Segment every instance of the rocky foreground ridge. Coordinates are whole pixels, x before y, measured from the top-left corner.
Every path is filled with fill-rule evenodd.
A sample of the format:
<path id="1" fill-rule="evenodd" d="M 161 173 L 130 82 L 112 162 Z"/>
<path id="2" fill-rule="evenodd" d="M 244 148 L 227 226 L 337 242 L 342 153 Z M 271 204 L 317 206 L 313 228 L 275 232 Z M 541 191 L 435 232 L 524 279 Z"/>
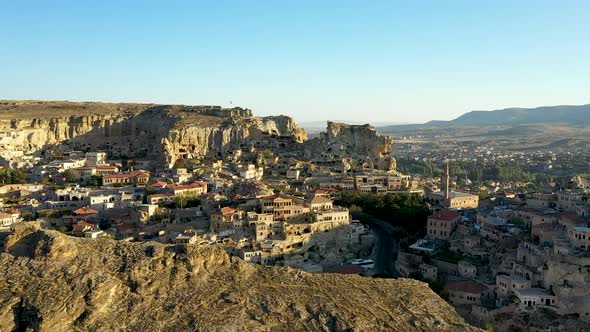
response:
<path id="1" fill-rule="evenodd" d="M 281 152 L 290 151 L 293 157 L 306 157 L 303 151 L 312 151 L 314 160 L 330 161 L 351 158 L 390 169 L 392 141 L 385 136 L 380 136 L 371 126 L 353 126 L 329 123 L 327 135 L 308 141 L 306 132 L 289 116 L 255 117 L 251 110 L 237 107 L 169 105 L 55 101 L 28 101 L 0 100 L 0 150 L 22 152 L 26 154 L 39 154 L 66 145 L 70 149 L 85 151 L 107 151 L 112 158 L 123 157 L 145 159 L 155 162 L 154 167 L 169 166 L 182 159 L 219 158 L 238 149 L 247 150 L 255 146 L 264 146 Z"/>
<path id="2" fill-rule="evenodd" d="M 300 330 L 415 331 L 475 331 L 450 306 L 431 291 L 425 283 L 407 279 L 377 279 L 331 274 L 311 274 L 289 268 L 252 265 L 229 257 L 221 248 L 165 245 L 154 243 L 130 243 L 69 237 L 58 232 L 39 229 L 34 223 L 17 226 L 15 232 L 0 241 L 0 331 L 107 331 L 116 330 L 139 331 L 156 331 Z"/>

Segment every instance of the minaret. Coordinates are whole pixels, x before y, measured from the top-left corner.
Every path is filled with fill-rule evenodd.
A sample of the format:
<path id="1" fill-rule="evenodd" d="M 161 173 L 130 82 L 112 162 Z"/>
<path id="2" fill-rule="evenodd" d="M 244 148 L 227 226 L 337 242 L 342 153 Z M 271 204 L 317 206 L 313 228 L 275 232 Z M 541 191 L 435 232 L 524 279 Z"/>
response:
<path id="1" fill-rule="evenodd" d="M 447 203 L 449 198 L 450 184 L 449 163 L 449 161 L 448 160 L 449 159 L 445 160 L 445 169 L 443 187 L 444 185 L 444 198 Z"/>

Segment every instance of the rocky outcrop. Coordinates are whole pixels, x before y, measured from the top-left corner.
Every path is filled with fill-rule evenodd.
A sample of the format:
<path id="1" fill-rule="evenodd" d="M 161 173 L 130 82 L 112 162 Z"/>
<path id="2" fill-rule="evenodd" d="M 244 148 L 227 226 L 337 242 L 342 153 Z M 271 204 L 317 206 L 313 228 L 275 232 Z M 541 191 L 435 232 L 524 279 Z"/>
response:
<path id="1" fill-rule="evenodd" d="M 168 134 L 162 139 L 163 151 L 168 158 L 168 162 L 172 163 L 177 159 L 188 159 L 197 157 L 217 154 L 221 156 L 230 151 L 249 146 L 249 141 L 274 137 L 286 138 L 295 143 L 301 143 L 308 139 L 304 130 L 300 128 L 294 120 L 287 116 L 273 116 L 261 118 L 256 117 L 232 119 L 231 123 L 226 123 L 214 126 L 202 126 L 198 123 L 193 123 L 171 129 Z"/>
<path id="2" fill-rule="evenodd" d="M 252 116 L 252 110 L 240 108 L 225 109 L 217 106 L 199 106 L 89 103 L 18 101 L 1 101 L 0 106 L 0 147 L 30 153 L 37 152 L 66 145 L 72 148 L 84 151 L 101 150 L 109 152 L 112 157 L 134 157 L 145 158 L 156 161 L 160 164 L 172 164 L 179 159 L 223 155 L 226 151 L 242 147 L 246 141 L 268 137 L 280 137 L 300 144 L 307 139 L 306 133 L 288 116 L 278 116 L 261 118 Z"/>
<path id="3" fill-rule="evenodd" d="M 278 153 L 288 152 L 290 156 L 318 162 L 342 162 L 343 171 L 356 166 L 386 170 L 395 170 L 395 159 L 392 155 L 393 140 L 389 137 L 380 135 L 371 125 L 352 125 L 328 122 L 327 130 L 317 138 L 308 141 L 306 132 L 291 118 L 286 116 L 254 117 L 250 109 L 236 108 L 222 108 L 218 106 L 202 106 L 57 102 L 35 101 L 0 101 L 0 149 L 29 153 L 43 153 L 47 150 L 58 149 L 65 147 L 83 151 L 100 150 L 108 152 L 111 157 L 139 158 L 153 161 L 156 166 L 171 165 L 180 159 L 218 158 L 238 149 L 248 149 L 257 142 L 262 142 L 261 146 L 272 146 Z"/>
<path id="4" fill-rule="evenodd" d="M 310 274 L 290 268 L 253 265 L 229 257 L 222 249 L 215 247 L 177 246 L 154 243 L 128 243 L 102 239 L 96 240 L 70 237 L 54 231 L 41 230 L 29 224 L 20 226 L 6 239 L 0 249 L 0 331 L 107 331 L 118 330 L 141 331 L 210 331 L 327 330 L 386 331 L 475 331 L 450 306 L 431 291 L 425 283 L 406 279 L 378 279 L 330 274 Z"/>
<path id="5" fill-rule="evenodd" d="M 396 166 L 395 159 L 392 155 L 393 141 L 392 137 L 380 135 L 373 126 L 367 125 L 352 125 L 332 122 L 328 122 L 326 132 L 320 134 L 320 137 L 311 140 L 307 142 L 305 152 L 307 157 L 313 160 L 321 161 L 342 160 L 346 161 L 350 159 L 364 163 L 366 167 L 384 170 L 395 170 Z"/>

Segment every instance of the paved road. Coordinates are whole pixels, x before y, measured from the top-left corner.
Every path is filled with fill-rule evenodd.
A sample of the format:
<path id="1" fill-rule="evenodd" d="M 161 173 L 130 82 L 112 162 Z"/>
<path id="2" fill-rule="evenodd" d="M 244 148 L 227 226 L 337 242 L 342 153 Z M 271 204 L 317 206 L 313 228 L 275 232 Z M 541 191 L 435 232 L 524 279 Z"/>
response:
<path id="1" fill-rule="evenodd" d="M 376 221 L 369 223 L 369 226 L 375 235 L 376 236 L 375 249 L 375 255 L 374 259 L 375 265 L 374 271 L 378 274 L 386 274 L 394 276 L 398 276 L 393 264 L 397 258 L 398 244 L 396 240 L 391 235 L 393 232 L 393 227 L 389 224 L 382 222 Z"/>

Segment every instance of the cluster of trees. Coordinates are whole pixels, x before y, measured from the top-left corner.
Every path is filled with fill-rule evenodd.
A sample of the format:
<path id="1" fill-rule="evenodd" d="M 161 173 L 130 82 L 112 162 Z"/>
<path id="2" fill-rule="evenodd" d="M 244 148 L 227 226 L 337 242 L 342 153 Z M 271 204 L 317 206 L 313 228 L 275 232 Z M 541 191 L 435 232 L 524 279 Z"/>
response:
<path id="1" fill-rule="evenodd" d="M 428 205 L 424 198 L 416 194 L 394 194 L 390 193 L 382 195 L 356 192 L 343 192 L 341 198 L 334 203 L 351 209 L 351 214 L 356 218 L 364 222 L 370 221 L 372 217 L 386 222 L 397 228 L 401 232 L 395 237 L 402 238 L 408 234 L 415 234 L 423 231 L 430 213 Z"/>
<path id="2" fill-rule="evenodd" d="M 398 158 L 396 162 L 397 162 L 397 169 L 401 172 L 407 174 L 412 174 L 424 176 L 431 177 L 439 176 L 443 174 L 443 170 L 440 166 L 428 159 L 426 160 L 419 160 Z"/>
<path id="3" fill-rule="evenodd" d="M 71 169 L 69 169 L 64 172 L 64 175 L 66 182 L 70 183 L 77 182 L 80 180 L 80 175 L 78 171 Z"/>
<path id="4" fill-rule="evenodd" d="M 261 154 L 263 158 L 268 158 L 266 159 L 273 158 L 275 157 L 275 155 L 270 149 L 266 149 L 261 153 L 263 154 Z"/>
<path id="5" fill-rule="evenodd" d="M 530 182 L 536 185 L 542 185 L 555 180 L 555 176 L 545 172 L 541 172 L 531 169 L 528 165 L 518 163 L 502 165 L 494 164 L 487 164 L 482 162 L 460 161 L 453 161 L 449 167 L 450 175 L 462 178 L 466 177 L 477 182 L 496 180 L 515 182 Z M 437 164 L 428 159 L 426 160 L 402 159 L 397 159 L 397 168 L 403 173 L 414 174 L 431 177 L 442 176 L 444 172 L 442 165 Z"/>
<path id="6" fill-rule="evenodd" d="M 0 167 L 0 184 L 20 184 L 26 182 L 26 174 L 24 169 L 20 168 L 14 168 Z"/>

